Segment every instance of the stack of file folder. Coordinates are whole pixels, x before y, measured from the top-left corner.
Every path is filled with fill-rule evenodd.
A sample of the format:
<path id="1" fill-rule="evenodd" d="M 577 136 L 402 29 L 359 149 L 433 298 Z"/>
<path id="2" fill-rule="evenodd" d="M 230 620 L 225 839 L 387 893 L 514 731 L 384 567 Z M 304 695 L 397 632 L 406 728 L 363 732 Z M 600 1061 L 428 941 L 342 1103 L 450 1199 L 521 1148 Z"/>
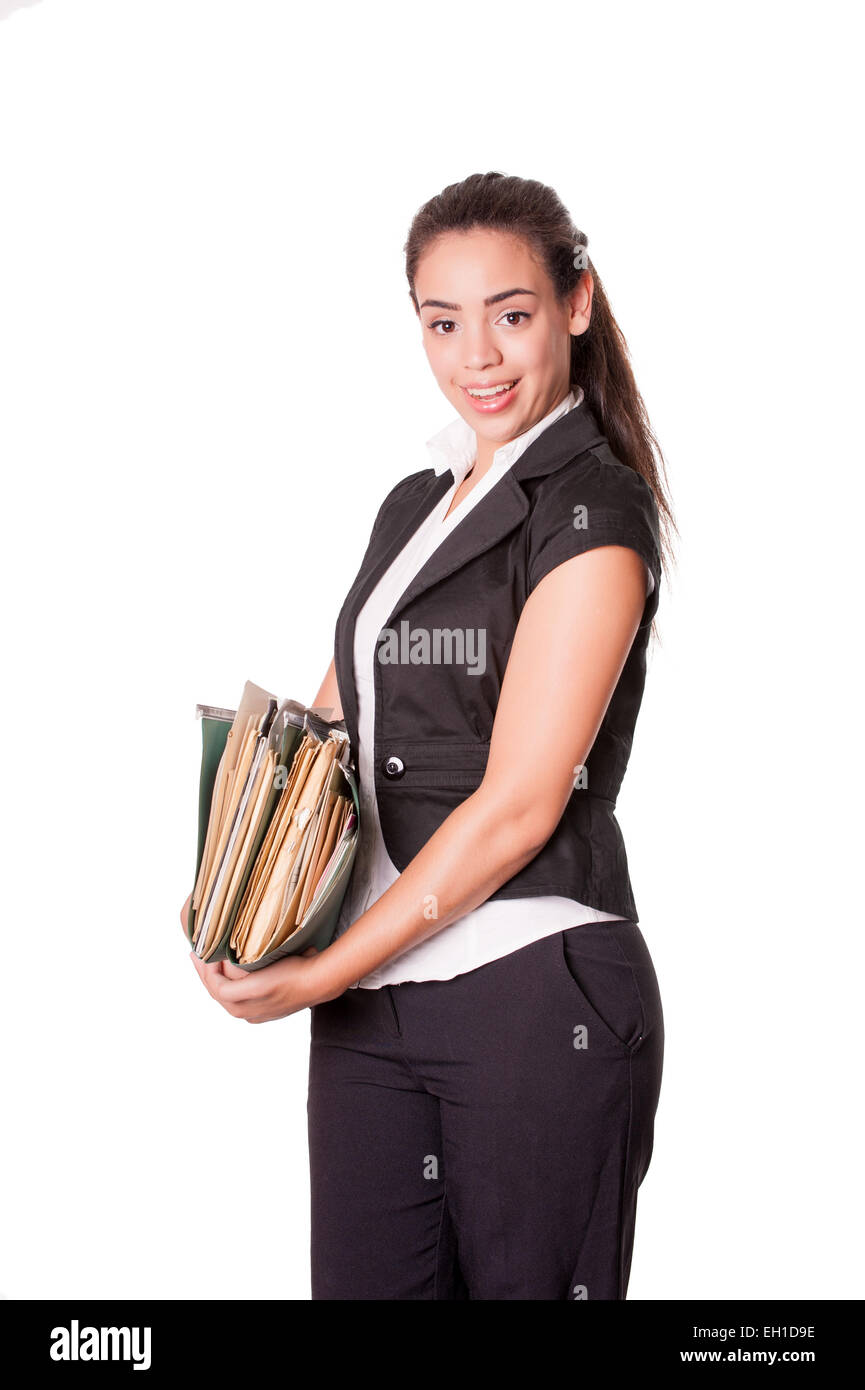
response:
<path id="1" fill-rule="evenodd" d="M 328 722 L 294 700 L 283 701 L 247 681 L 237 711 L 198 705 L 195 713 L 202 719 L 202 754 L 199 791 L 198 846 L 194 887 L 186 929 L 196 955 L 207 961 L 226 958 L 249 971 L 313 946 L 320 951 L 330 944 L 352 872 L 359 837 L 359 802 L 348 736 L 342 721 Z"/>

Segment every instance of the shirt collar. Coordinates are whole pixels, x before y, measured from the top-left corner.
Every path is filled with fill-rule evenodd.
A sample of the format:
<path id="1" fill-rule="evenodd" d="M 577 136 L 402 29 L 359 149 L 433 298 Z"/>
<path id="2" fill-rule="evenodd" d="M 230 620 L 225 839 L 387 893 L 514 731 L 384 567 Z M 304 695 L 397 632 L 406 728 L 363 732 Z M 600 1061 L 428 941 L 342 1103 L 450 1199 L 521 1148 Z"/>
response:
<path id="1" fill-rule="evenodd" d="M 464 480 L 476 458 L 476 432 L 460 415 L 426 441 L 435 472 L 438 476 L 449 469 L 453 472 L 457 487 Z M 583 387 L 577 387 L 576 392 L 572 389 L 562 402 L 528 430 L 495 451 L 491 468 L 503 470 L 511 466 L 546 428 L 581 403 L 584 397 Z"/>

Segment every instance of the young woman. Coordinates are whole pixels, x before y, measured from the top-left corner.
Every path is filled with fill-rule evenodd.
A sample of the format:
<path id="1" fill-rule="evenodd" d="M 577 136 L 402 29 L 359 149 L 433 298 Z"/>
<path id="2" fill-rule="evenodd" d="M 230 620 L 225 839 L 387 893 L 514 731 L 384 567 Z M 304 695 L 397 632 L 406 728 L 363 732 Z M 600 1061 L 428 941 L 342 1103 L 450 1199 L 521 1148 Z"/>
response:
<path id="1" fill-rule="evenodd" d="M 334 656 L 314 707 L 346 725 L 357 760 L 363 838 L 336 937 L 327 950 L 252 972 L 192 959 L 209 991 L 230 1013 L 256 1023 L 312 1008 L 308 1111 L 312 1201 L 313 1299 L 625 1299 L 630 1269 L 638 1189 L 650 1162 L 664 1047 L 662 1006 L 653 964 L 640 929 L 615 804 L 630 754 L 661 576 L 672 518 L 658 472 L 664 463 L 635 384 L 625 346 L 579 232 L 553 190 L 537 182 L 488 172 L 449 186 L 418 210 L 405 247 L 409 288 L 429 365 L 457 417 L 429 441 L 429 465 L 398 481 L 380 507 L 364 559 L 337 620 Z"/>

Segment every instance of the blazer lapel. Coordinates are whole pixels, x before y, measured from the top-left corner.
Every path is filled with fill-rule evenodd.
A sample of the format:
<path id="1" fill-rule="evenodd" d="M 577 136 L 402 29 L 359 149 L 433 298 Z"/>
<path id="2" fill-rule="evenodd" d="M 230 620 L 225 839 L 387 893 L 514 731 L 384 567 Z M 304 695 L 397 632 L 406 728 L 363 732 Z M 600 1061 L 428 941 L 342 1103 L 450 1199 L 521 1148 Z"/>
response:
<path id="1" fill-rule="evenodd" d="M 439 475 L 434 475 L 428 490 L 417 505 L 409 511 L 402 524 L 395 529 L 389 542 L 380 543 L 369 564 L 362 567 L 346 597 L 337 622 L 334 656 L 334 661 L 344 720 L 352 749 L 356 749 L 358 740 L 357 713 L 354 678 L 354 636 L 357 617 L 368 597 L 381 577 L 437 503 L 454 483 L 454 476 L 449 469 Z"/>
<path id="2" fill-rule="evenodd" d="M 584 401 L 543 431 L 470 512 L 471 521 L 466 527 L 459 524 L 435 550 L 400 597 L 384 626 L 391 626 L 394 617 L 420 594 L 493 546 L 524 520 L 529 508 L 527 496 L 519 484 L 524 479 L 550 473 L 604 439 L 596 418 Z M 453 473 L 448 469 L 443 475 L 451 486 L 454 480 Z M 400 538 L 400 549 L 408 538 L 406 534 Z M 422 517 L 410 522 L 414 530 Z"/>
<path id="3" fill-rule="evenodd" d="M 385 625 L 390 627 L 395 616 L 419 595 L 495 545 L 521 522 L 530 508 L 524 493 L 508 469 L 471 511 L 469 525 L 458 524 L 436 548 L 398 600 Z M 446 475 L 453 485 L 453 474 L 448 470 Z"/>
<path id="4" fill-rule="evenodd" d="M 447 538 L 438 546 L 398 600 L 384 626 L 391 626 L 394 617 L 420 594 L 496 544 L 523 521 L 530 508 L 520 481 L 552 472 L 606 438 L 585 400 L 542 432 L 471 511 L 471 525 L 457 525 Z M 353 750 L 358 746 L 357 710 L 353 672 L 354 636 L 357 616 L 375 585 L 440 499 L 453 486 L 454 474 L 448 469 L 432 478 L 428 490 L 395 530 L 389 542 L 380 546 L 368 565 L 362 568 L 347 596 L 338 618 L 335 648 L 335 667 L 346 727 Z"/>

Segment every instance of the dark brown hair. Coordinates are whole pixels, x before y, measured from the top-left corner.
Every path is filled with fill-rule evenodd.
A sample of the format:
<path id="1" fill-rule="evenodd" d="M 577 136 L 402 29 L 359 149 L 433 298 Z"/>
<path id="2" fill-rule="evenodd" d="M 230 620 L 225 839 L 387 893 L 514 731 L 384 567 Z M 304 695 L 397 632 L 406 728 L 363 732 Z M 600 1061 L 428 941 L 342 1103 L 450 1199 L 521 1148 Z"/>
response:
<path id="1" fill-rule="evenodd" d="M 589 238 L 577 228 L 555 191 L 539 181 L 492 172 L 472 174 L 458 183 L 449 185 L 419 208 L 411 224 L 405 247 L 405 267 L 414 308 L 420 312 L 414 286 L 419 260 L 435 239 L 448 232 L 484 228 L 503 231 L 523 239 L 547 271 L 559 303 L 564 303 L 588 268 L 594 281 L 590 324 L 585 333 L 571 336 L 570 384 L 574 388 L 581 386 L 614 454 L 650 483 L 658 508 L 661 533 L 662 563 L 666 572 L 673 557 L 671 532 L 678 533 L 666 489 L 666 464 L 633 375 L 626 341 L 612 313 L 601 281 L 585 249 Z"/>

